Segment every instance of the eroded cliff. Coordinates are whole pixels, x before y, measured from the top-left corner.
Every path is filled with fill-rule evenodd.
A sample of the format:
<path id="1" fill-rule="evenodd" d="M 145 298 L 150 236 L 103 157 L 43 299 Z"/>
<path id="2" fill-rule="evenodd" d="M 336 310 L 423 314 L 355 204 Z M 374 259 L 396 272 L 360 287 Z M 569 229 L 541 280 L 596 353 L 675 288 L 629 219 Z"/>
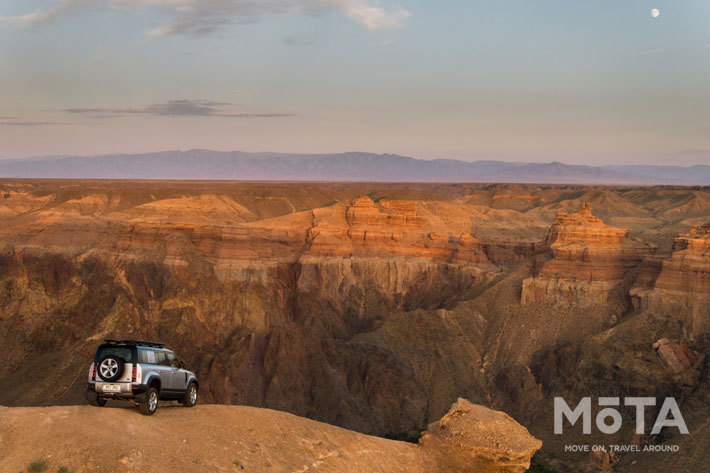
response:
<path id="1" fill-rule="evenodd" d="M 628 298 L 627 293 L 633 280 L 634 271 L 645 257 L 654 250 L 647 244 L 629 237 L 629 230 L 605 225 L 602 220 L 592 215 L 591 204 L 583 203 L 576 214 L 561 213 L 557 215 L 548 235 L 546 241 L 551 251 L 551 258 L 536 265 L 532 277 L 524 281 L 521 298 L 521 304 L 526 305 L 536 302 L 549 302 L 587 306 L 602 306 L 613 307 L 619 313 L 625 311 Z"/>
<path id="2" fill-rule="evenodd" d="M 691 338 L 710 332 L 710 224 L 694 225 L 688 232 L 674 239 L 672 255 L 667 259 L 661 261 L 662 266 L 656 279 L 647 286 L 641 284 L 632 289 L 631 293 L 636 309 L 647 310 L 668 314 L 673 314 L 683 318 L 687 335 Z"/>

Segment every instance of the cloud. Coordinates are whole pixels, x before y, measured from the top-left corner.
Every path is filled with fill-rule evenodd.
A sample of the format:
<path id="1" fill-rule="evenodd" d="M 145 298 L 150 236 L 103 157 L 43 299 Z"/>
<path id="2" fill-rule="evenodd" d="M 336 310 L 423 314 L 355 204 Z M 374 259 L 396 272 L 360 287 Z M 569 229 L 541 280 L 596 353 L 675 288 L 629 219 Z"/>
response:
<path id="1" fill-rule="evenodd" d="M 148 32 L 151 37 L 158 37 L 172 35 L 202 35 L 211 33 L 222 27 L 233 24 L 255 23 L 269 17 L 290 15 L 311 11 L 338 10 L 372 30 L 396 28 L 401 27 L 410 15 L 408 11 L 401 9 L 389 12 L 373 0 L 273 0 L 268 2 L 248 0 L 113 0 L 114 5 L 120 8 L 152 7 L 161 11 L 167 20 Z"/>
<path id="2" fill-rule="evenodd" d="M 35 26 L 49 23 L 62 16 L 70 14 L 81 8 L 112 8 L 128 12 L 139 13 L 143 10 L 151 10 L 160 15 L 155 27 L 148 31 L 150 37 L 159 37 L 174 35 L 191 35 L 196 36 L 209 34 L 223 27 L 235 24 L 253 23 L 272 17 L 291 15 L 307 12 L 328 11 L 339 11 L 371 30 L 398 28 L 402 26 L 411 13 L 403 9 L 388 10 L 381 6 L 378 0 L 177 0 L 95 0 L 90 4 L 89 0 L 53 0 L 53 8 L 39 9 L 23 15 L 11 17 L 0 17 L 0 21 L 9 22 L 24 26 Z"/>
<path id="3" fill-rule="evenodd" d="M 0 117 L 0 126 L 15 126 L 28 127 L 35 126 L 58 125 L 71 125 L 71 123 L 51 121 L 43 121 L 21 120 L 14 117 Z"/>
<path id="4" fill-rule="evenodd" d="M 286 36 L 288 37 L 283 38 L 284 43 L 290 46 L 306 46 L 311 45 L 315 43 L 315 39 L 311 37 L 299 35 Z"/>
<path id="5" fill-rule="evenodd" d="M 6 17 L 4 16 L 0 17 L 0 22 L 12 23 L 20 26 L 27 27 L 43 25 L 53 22 L 60 17 L 78 10 L 88 5 L 88 0 L 53 0 L 54 7 L 42 9 L 36 9 L 32 12 L 21 15 Z"/>
<path id="6" fill-rule="evenodd" d="M 118 116 L 136 114 L 142 114 L 160 116 L 191 116 L 245 118 L 267 118 L 290 117 L 295 115 L 287 113 L 252 113 L 233 110 L 234 105 L 230 103 L 200 100 L 190 100 L 182 99 L 136 107 L 118 108 L 71 108 L 63 109 L 64 112 L 74 114 L 96 114 L 101 115 L 110 114 Z"/>
<path id="7" fill-rule="evenodd" d="M 400 9 L 390 12 L 385 10 L 377 4 L 374 5 L 362 0 L 352 0 L 348 1 L 340 1 L 334 2 L 350 17 L 361 23 L 367 28 L 372 30 L 381 29 L 390 29 L 402 27 L 411 14 L 408 10 Z"/>

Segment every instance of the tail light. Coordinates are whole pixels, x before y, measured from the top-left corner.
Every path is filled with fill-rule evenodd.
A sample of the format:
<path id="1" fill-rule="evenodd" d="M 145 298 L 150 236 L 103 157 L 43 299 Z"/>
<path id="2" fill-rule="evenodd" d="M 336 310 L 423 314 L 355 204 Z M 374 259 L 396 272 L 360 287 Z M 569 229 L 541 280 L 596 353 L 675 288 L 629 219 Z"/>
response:
<path id="1" fill-rule="evenodd" d="M 136 382 L 137 376 L 137 364 L 133 364 L 132 371 L 132 382 Z"/>
<path id="2" fill-rule="evenodd" d="M 96 375 L 96 366 L 93 362 L 90 368 L 90 374 L 89 374 L 92 379 L 92 381 L 95 381 Z"/>
<path id="3" fill-rule="evenodd" d="M 142 370 L 140 366 L 141 365 L 136 364 L 133 366 L 132 375 L 132 382 L 140 384 L 142 380 Z"/>

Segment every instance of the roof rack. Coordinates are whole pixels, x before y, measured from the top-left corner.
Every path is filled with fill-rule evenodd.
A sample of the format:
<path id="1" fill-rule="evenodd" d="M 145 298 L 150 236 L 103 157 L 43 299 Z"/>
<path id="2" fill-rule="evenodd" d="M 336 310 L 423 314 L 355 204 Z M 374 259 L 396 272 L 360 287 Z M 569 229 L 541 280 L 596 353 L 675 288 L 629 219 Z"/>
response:
<path id="1" fill-rule="evenodd" d="M 130 339 L 126 340 L 107 339 L 103 340 L 108 344 L 123 345 L 140 345 L 161 348 L 165 346 L 165 344 L 160 342 L 148 341 L 136 340 Z"/>

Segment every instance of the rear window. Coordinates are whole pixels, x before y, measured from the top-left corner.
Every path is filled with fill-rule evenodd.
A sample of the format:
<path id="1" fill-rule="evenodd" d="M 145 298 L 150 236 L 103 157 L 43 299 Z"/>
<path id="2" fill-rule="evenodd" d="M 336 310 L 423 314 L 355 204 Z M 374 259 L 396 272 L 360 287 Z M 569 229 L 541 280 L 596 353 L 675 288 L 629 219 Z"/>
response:
<path id="1" fill-rule="evenodd" d="M 123 359 L 127 363 L 133 363 L 133 351 L 130 347 L 120 346 L 101 346 L 98 350 L 95 361 L 97 362 L 109 355 L 113 355 Z"/>

